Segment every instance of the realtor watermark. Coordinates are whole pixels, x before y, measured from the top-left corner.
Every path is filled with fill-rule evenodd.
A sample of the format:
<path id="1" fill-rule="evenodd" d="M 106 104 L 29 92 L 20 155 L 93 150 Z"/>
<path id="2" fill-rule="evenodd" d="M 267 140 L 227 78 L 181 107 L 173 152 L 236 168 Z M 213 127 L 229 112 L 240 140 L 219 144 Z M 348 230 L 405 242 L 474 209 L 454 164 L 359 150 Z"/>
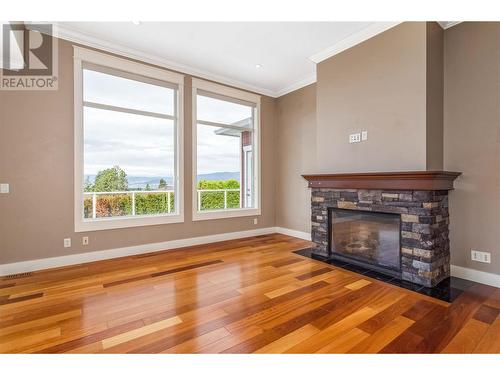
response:
<path id="1" fill-rule="evenodd" d="M 55 26 L 47 23 L 40 24 L 30 23 L 10 23 L 2 25 L 1 59 L 0 74 L 0 90 L 57 90 L 58 86 L 58 61 L 57 38 L 55 34 Z"/>

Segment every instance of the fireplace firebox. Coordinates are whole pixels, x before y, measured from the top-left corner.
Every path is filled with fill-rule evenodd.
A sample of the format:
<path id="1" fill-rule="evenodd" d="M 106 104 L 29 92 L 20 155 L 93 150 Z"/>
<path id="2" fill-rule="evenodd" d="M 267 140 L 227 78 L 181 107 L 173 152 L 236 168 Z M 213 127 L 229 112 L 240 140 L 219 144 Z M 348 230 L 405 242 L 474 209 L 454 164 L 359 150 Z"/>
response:
<path id="1" fill-rule="evenodd" d="M 345 261 L 356 264 L 396 277 L 401 278 L 401 253 L 400 236 L 401 218 L 400 214 L 355 210 L 340 209 L 331 207 L 329 211 L 328 223 L 329 229 L 329 258 Z"/>

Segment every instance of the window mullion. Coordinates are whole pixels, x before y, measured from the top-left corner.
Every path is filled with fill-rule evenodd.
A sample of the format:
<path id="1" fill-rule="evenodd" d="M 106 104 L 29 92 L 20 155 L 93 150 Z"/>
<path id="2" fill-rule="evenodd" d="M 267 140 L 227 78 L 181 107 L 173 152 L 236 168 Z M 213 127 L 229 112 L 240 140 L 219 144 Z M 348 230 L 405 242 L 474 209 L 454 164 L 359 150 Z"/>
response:
<path id="1" fill-rule="evenodd" d="M 89 107 L 99 109 L 112 111 L 125 113 L 152 117 L 171 120 L 175 120 L 176 116 L 162 114 L 160 113 L 145 111 L 110 105 L 92 102 L 84 101 L 83 104 L 85 107 Z"/>

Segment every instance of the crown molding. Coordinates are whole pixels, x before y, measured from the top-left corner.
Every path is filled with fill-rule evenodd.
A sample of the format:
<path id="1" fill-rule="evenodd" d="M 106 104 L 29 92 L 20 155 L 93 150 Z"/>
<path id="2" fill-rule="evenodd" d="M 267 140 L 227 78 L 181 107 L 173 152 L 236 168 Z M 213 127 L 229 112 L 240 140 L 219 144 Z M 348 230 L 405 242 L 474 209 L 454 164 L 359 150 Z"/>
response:
<path id="1" fill-rule="evenodd" d="M 316 82 L 316 72 L 306 77 L 302 78 L 287 86 L 276 90 L 265 88 L 209 72 L 205 70 L 182 64 L 139 50 L 127 47 L 123 45 L 111 42 L 95 36 L 79 31 L 67 26 L 56 23 L 57 27 L 56 36 L 61 39 L 125 57 L 154 65 L 171 70 L 245 90 L 275 98 L 282 96 Z M 367 40 L 401 23 L 402 22 L 376 22 L 371 25 L 339 41 L 335 44 L 309 57 L 310 60 L 316 64 L 320 62 Z M 459 22 L 443 22 L 439 24 L 444 28 L 448 28 L 460 23 Z"/>
<path id="2" fill-rule="evenodd" d="M 445 30 L 459 24 L 463 22 L 464 21 L 438 21 L 438 24 Z"/>
<path id="3" fill-rule="evenodd" d="M 276 92 L 276 97 L 280 97 L 309 85 L 316 82 L 317 78 L 316 73 L 313 74 L 295 82 L 295 83 L 289 85 L 284 88 L 277 91 Z"/>
<path id="4" fill-rule="evenodd" d="M 138 50 L 134 49 L 93 36 L 89 34 L 78 31 L 68 27 L 57 24 L 57 37 L 71 42 L 76 43 L 125 57 L 154 65 L 178 72 L 213 81 L 256 93 L 272 97 L 277 97 L 277 92 L 264 88 L 215 74 L 183 64 L 178 63 Z"/>
<path id="5" fill-rule="evenodd" d="M 400 24 L 402 22 L 377 22 L 357 32 L 352 34 L 329 47 L 309 57 L 310 60 L 317 64 L 356 45 L 361 43 L 371 38 Z"/>

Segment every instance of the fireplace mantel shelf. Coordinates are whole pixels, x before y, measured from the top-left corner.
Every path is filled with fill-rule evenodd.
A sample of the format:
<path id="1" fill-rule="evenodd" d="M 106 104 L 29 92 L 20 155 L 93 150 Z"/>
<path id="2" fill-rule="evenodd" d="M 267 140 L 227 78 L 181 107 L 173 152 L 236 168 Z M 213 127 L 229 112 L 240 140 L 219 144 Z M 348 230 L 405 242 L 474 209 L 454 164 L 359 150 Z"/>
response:
<path id="1" fill-rule="evenodd" d="M 460 172 L 440 171 L 407 171 L 403 172 L 381 172 L 359 173 L 327 174 L 314 174 L 302 175 L 308 182 L 309 187 L 314 188 L 362 189 L 402 190 L 453 190 L 453 184 L 455 179 L 462 174 Z"/>

